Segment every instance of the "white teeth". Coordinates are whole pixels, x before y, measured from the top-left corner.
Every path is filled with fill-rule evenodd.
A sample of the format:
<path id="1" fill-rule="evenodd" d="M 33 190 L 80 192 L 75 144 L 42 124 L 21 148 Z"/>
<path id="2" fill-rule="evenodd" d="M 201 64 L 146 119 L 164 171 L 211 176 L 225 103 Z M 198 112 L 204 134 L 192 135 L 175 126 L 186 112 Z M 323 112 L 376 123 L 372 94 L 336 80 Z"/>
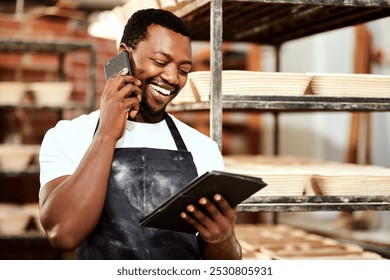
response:
<path id="1" fill-rule="evenodd" d="M 167 96 L 171 94 L 171 91 L 168 90 L 154 84 L 150 84 L 151 87 L 162 94 Z"/>

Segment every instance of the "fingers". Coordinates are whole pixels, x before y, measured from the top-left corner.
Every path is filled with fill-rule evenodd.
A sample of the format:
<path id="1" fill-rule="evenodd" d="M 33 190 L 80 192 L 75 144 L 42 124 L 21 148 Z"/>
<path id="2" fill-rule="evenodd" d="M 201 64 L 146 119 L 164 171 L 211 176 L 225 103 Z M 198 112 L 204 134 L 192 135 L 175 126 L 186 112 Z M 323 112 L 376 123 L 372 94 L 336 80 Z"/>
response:
<path id="1" fill-rule="evenodd" d="M 199 204 L 207 211 L 210 218 L 214 220 L 218 219 L 218 217 L 222 215 L 222 214 L 219 208 L 205 197 L 203 197 L 199 200 Z"/>
<path id="2" fill-rule="evenodd" d="M 102 99 L 107 100 L 116 100 L 116 102 L 120 102 L 120 107 L 124 109 L 128 113 L 128 117 L 133 118 L 136 116 L 139 110 L 139 103 L 142 99 L 142 92 L 140 88 L 141 82 L 133 76 L 127 74 L 129 69 L 125 68 L 124 69 L 108 79 L 105 89 L 102 96 Z"/>
<path id="3" fill-rule="evenodd" d="M 114 90 L 118 91 L 122 89 L 125 86 L 129 84 L 138 87 L 141 85 L 141 81 L 140 81 L 133 76 L 131 75 L 127 75 L 127 74 L 129 70 L 126 67 L 119 72 L 108 79 L 107 84 Z"/>
<path id="4" fill-rule="evenodd" d="M 127 98 L 133 95 L 137 97 L 139 103 L 141 100 L 141 90 L 139 87 L 142 83 L 137 79 L 132 76 L 125 75 L 127 76 L 116 76 L 116 77 L 113 83 L 113 86 L 117 92 L 121 95 L 121 97 Z"/>
<path id="5" fill-rule="evenodd" d="M 124 100 L 125 107 L 128 113 L 128 118 L 133 119 L 136 117 L 140 109 L 140 103 L 142 99 L 142 92 L 139 87 L 134 86 L 131 84 L 126 84 L 120 91 L 118 94 L 121 95 Z"/>
<path id="6" fill-rule="evenodd" d="M 223 196 L 219 194 L 217 194 L 213 196 L 214 200 L 217 204 L 218 205 L 220 210 L 225 214 L 229 212 L 231 209 L 231 208 L 227 200 L 223 198 Z"/>
<path id="7" fill-rule="evenodd" d="M 181 212 L 180 216 L 185 220 L 195 227 L 200 232 L 204 230 L 204 226 L 203 224 L 199 222 L 199 215 L 201 215 L 201 212 L 194 207 L 193 205 L 189 205 L 186 209 L 192 215 L 190 215 L 185 212 Z M 198 214 L 198 218 L 196 219 L 192 216 L 196 214 L 197 216 Z"/>
<path id="8" fill-rule="evenodd" d="M 235 211 L 231 208 L 229 204 L 220 194 L 216 194 L 213 198 L 213 202 L 206 198 L 207 197 L 202 197 L 198 202 L 201 207 L 198 208 L 191 204 L 186 207 L 186 212 L 181 213 L 182 218 L 194 225 L 195 224 L 200 225 L 207 228 L 212 226 L 215 222 L 219 222 L 225 219 L 230 217 L 232 210 L 235 214 Z"/>
<path id="9" fill-rule="evenodd" d="M 234 226 L 236 218 L 236 212 L 234 208 L 231 208 L 227 200 L 220 194 L 216 194 L 210 199 L 203 197 L 198 200 L 198 206 L 191 204 L 186 207 L 185 211 L 181 212 L 180 216 L 186 221 L 194 226 L 198 231 L 200 236 L 206 243 L 215 244 L 231 238 L 234 234 Z"/>
<path id="10" fill-rule="evenodd" d="M 140 103 L 138 102 L 131 102 L 133 103 L 129 106 L 128 117 L 130 119 L 135 119 L 135 118 L 137 115 L 140 109 Z"/>

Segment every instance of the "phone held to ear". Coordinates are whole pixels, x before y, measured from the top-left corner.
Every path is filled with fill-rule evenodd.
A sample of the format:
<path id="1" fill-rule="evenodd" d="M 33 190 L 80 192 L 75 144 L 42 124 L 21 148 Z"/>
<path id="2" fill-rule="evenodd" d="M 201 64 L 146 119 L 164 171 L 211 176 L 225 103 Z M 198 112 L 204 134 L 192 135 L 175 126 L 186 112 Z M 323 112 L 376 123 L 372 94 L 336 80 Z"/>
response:
<path id="1" fill-rule="evenodd" d="M 110 60 L 105 63 L 104 68 L 106 80 L 107 80 L 112 76 L 118 73 L 124 69 L 124 68 L 128 68 L 129 71 L 128 74 L 131 75 L 131 67 L 129 55 L 127 51 L 121 51 L 120 53 Z"/>

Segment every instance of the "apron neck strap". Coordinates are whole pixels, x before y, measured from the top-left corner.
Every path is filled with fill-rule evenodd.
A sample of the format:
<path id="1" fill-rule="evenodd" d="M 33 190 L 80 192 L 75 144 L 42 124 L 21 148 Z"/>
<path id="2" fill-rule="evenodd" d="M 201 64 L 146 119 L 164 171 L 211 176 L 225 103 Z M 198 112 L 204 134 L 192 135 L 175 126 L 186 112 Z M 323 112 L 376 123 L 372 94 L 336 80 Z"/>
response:
<path id="1" fill-rule="evenodd" d="M 99 127 L 100 119 L 100 117 L 99 117 L 96 125 L 94 131 L 93 135 L 94 137 Z"/>
<path id="2" fill-rule="evenodd" d="M 167 124 L 173 138 L 175 142 L 176 146 L 178 150 L 187 151 L 188 151 L 186 146 L 175 124 L 170 116 L 165 112 L 164 113 L 164 118 Z M 99 118 L 96 125 L 93 136 L 96 132 L 99 126 L 100 118 Z"/>
<path id="3" fill-rule="evenodd" d="M 165 112 L 164 113 L 164 118 L 167 124 L 173 138 L 175 142 L 176 146 L 178 150 L 187 151 L 187 148 L 176 126 L 174 122 L 170 116 Z"/>

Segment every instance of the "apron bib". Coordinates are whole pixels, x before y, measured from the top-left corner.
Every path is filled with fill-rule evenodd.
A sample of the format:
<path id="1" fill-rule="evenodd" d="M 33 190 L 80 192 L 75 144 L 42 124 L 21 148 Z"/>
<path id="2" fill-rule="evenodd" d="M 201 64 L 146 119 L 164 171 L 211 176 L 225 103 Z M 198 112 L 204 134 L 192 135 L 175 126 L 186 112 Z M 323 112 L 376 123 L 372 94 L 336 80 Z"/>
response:
<path id="1" fill-rule="evenodd" d="M 78 259 L 85 259 L 200 259 L 200 251 L 196 235 L 165 230 L 144 227 L 140 226 L 138 221 L 170 197 L 198 175 L 191 153 L 187 149 L 176 126 L 167 113 L 165 118 L 178 150 L 169 150 L 146 148 L 121 148 L 115 149 L 104 207 L 99 222 L 94 230 L 78 249 Z"/>

